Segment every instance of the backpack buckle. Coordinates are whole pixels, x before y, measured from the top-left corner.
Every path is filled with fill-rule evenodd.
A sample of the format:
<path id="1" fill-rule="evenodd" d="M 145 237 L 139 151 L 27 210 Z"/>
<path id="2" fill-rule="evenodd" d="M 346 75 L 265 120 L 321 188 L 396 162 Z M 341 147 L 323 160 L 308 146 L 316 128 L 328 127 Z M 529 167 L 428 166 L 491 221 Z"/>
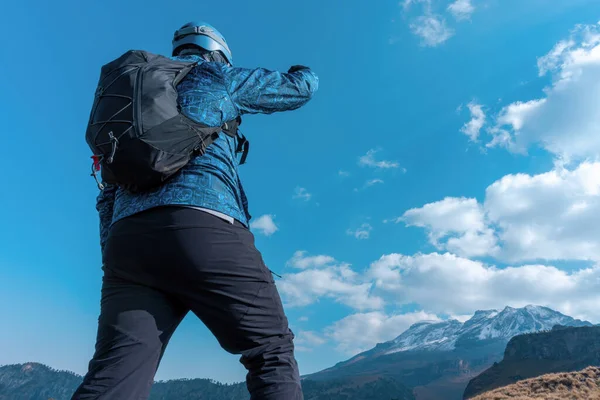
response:
<path id="1" fill-rule="evenodd" d="M 92 155 L 91 157 L 93 161 L 92 164 L 91 168 L 92 172 L 91 171 L 91 176 L 93 176 L 96 182 L 98 187 L 100 190 L 104 190 L 105 186 L 99 181 L 97 173 L 101 170 L 101 166 L 102 156 L 96 155 Z"/>

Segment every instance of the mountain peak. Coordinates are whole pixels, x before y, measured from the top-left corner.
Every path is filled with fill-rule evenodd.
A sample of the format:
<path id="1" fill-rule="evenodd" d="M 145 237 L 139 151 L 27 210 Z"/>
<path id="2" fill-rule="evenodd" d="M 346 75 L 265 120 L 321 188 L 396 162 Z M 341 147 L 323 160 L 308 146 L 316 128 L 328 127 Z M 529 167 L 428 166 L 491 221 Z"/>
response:
<path id="1" fill-rule="evenodd" d="M 522 308 L 506 307 L 501 311 L 497 310 L 477 310 L 470 319 L 463 323 L 453 319 L 438 321 L 425 320 L 414 324 L 395 339 L 379 346 L 375 353 L 380 354 L 388 354 L 406 351 L 416 351 L 429 350 L 449 351 L 458 348 L 472 347 L 490 341 L 508 342 L 511 338 L 519 334 L 550 330 L 556 325 L 571 326 L 586 326 L 593 325 L 588 322 L 573 319 L 549 308 L 535 305 L 528 305 Z"/>
<path id="2" fill-rule="evenodd" d="M 474 314 L 468 321 L 474 321 L 479 320 L 483 318 L 492 318 L 501 312 L 500 311 L 495 309 L 491 310 L 477 310 Z"/>

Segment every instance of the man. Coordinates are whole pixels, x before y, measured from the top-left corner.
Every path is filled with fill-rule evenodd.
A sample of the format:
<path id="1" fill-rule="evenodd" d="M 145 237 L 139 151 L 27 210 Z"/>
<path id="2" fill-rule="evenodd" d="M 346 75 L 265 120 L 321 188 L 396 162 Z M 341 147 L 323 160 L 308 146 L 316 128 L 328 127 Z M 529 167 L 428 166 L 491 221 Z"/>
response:
<path id="1" fill-rule="evenodd" d="M 206 150 L 160 187 L 141 193 L 134 193 L 112 186 L 103 189 L 97 198 L 104 271 L 96 349 L 83 382 L 72 397 L 76 400 L 95 399 L 148 399 L 155 374 L 170 338 L 189 310 L 204 322 L 226 351 L 241 355 L 240 361 L 248 371 L 246 382 L 252 400 L 294 400 L 303 398 L 293 343 L 294 335 L 290 329 L 273 279 L 254 243 L 254 237 L 248 228 L 250 218 L 247 201 L 238 173 L 238 138 L 221 133 Z M 204 23 L 189 23 L 178 29 L 173 40 L 174 59 L 200 61 L 177 87 L 182 112 L 198 122 L 217 127 L 244 114 L 270 113 L 297 109 L 308 102 L 318 87 L 318 77 L 306 67 L 294 66 L 286 73 L 234 67 L 230 50 L 224 38 L 214 27 Z"/>

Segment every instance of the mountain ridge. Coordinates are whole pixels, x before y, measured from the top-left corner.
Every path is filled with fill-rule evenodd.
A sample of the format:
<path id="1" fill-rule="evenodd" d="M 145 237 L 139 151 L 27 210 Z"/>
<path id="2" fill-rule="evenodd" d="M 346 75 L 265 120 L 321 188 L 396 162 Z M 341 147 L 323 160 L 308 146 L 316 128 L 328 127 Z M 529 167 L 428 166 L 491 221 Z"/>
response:
<path id="1" fill-rule="evenodd" d="M 527 379 L 480 395 L 470 400 L 563 400 L 567 399 L 574 400 L 600 400 L 600 368 L 596 367 L 588 367 L 580 371 L 547 374 L 534 378 Z"/>
<path id="2" fill-rule="evenodd" d="M 520 308 L 506 307 L 501 310 L 477 310 L 470 319 L 464 322 L 453 319 L 442 321 L 421 321 L 412 325 L 408 329 L 391 341 L 380 343 L 371 349 L 356 355 L 331 367 L 310 375 L 305 375 L 305 379 L 326 380 L 344 377 L 358 377 L 367 374 L 393 377 L 414 390 L 418 400 L 436 400 L 443 396 L 445 400 L 460 400 L 469 381 L 502 359 L 506 345 L 512 337 L 525 333 L 549 330 L 557 324 L 569 326 L 593 326 L 590 322 L 573 318 L 546 307 L 530 305 Z"/>
<path id="3" fill-rule="evenodd" d="M 530 305 L 520 308 L 515 308 L 508 306 L 501 310 L 477 310 L 469 320 L 462 322 L 455 319 L 450 319 L 442 321 L 420 321 L 412 325 L 393 340 L 378 344 L 373 348 L 352 357 L 324 371 L 339 367 L 372 357 L 390 355 L 397 352 L 420 351 L 450 351 L 475 345 L 491 340 L 507 341 L 519 334 L 552 329 L 554 325 L 577 326 L 593 326 L 590 322 L 572 318 L 547 307 Z"/>
<path id="4" fill-rule="evenodd" d="M 0 400 L 69 400 L 81 381 L 83 377 L 70 371 L 58 370 L 37 362 L 31 362 L 23 364 L 13 364 L 0 366 Z M 341 380 L 323 382 L 311 381 L 302 381 L 305 400 L 415 400 L 412 390 L 392 379 L 378 376 L 371 376 L 358 380 Z M 229 384 L 223 384 L 210 379 L 203 379 L 199 378 L 191 379 L 186 378 L 164 381 L 155 381 L 148 400 L 249 400 L 249 394 L 244 382 Z"/>

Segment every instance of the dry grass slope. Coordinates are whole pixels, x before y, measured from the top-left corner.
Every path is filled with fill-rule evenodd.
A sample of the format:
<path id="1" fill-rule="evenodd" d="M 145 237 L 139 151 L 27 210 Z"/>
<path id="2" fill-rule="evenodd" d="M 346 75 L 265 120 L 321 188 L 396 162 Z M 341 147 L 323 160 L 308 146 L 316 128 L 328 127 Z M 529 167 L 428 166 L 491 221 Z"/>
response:
<path id="1" fill-rule="evenodd" d="M 568 373 L 559 373 L 546 375 L 521 381 L 511 385 L 488 392 L 471 399 L 474 400 L 551 400 L 600 400 L 600 368 L 596 367 L 589 367 L 581 371 Z"/>

